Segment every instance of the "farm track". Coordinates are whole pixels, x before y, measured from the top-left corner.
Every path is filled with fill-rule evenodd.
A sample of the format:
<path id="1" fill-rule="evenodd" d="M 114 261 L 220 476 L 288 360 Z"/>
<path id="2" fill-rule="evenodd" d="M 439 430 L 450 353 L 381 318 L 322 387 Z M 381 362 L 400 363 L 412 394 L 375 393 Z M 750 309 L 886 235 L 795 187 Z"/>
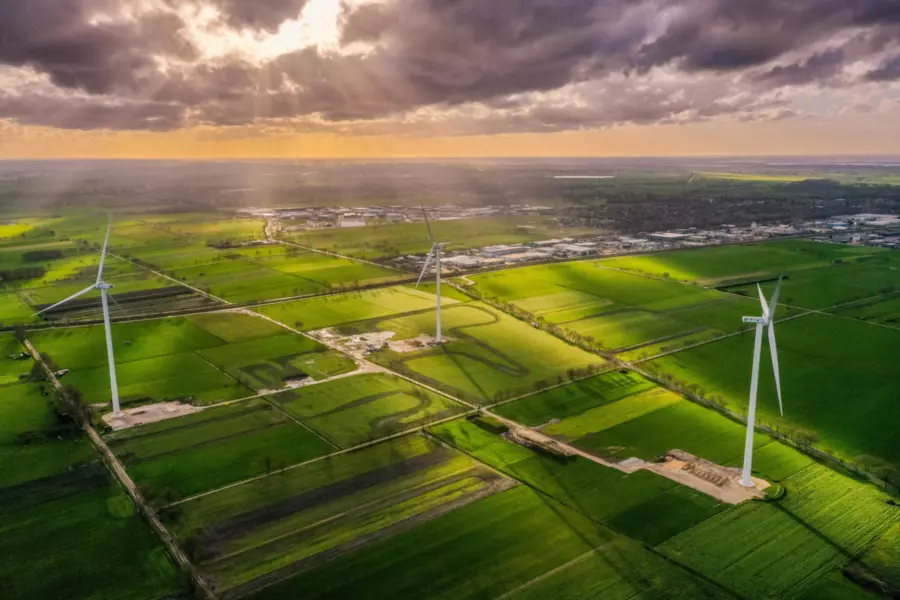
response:
<path id="1" fill-rule="evenodd" d="M 202 295 L 215 301 L 229 306 L 231 303 L 223 299 L 203 291 L 197 288 L 154 269 L 120 256 L 108 251 L 108 255 L 125 262 L 132 264 L 132 265 L 190 289 L 197 293 Z"/>
<path id="2" fill-rule="evenodd" d="M 91 441 L 118 482 L 124 489 L 157 536 L 163 543 L 182 571 L 186 573 L 194 583 L 198 593 L 208 600 L 218 600 L 217 596 L 207 582 L 200 575 L 186 555 L 178 545 L 175 538 L 168 530 L 159 518 L 156 512 L 150 507 L 122 464 L 89 422 L 84 422 L 82 426 Z M 35 361 L 41 365 L 49 382 L 62 396 L 68 400 L 67 394 L 49 366 L 45 363 L 36 348 L 26 339 L 24 344 Z"/>

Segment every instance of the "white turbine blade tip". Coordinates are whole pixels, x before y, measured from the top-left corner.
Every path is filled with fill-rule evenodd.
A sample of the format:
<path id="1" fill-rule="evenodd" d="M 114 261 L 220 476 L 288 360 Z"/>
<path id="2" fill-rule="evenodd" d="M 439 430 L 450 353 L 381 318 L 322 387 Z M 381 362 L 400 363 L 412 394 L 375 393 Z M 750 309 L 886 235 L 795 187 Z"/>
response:
<path id="1" fill-rule="evenodd" d="M 772 297 L 769 309 L 769 314 L 774 317 L 776 307 L 779 297 L 783 279 L 783 276 L 779 276 L 778 282 L 776 288 Z"/>
<path id="2" fill-rule="evenodd" d="M 762 309 L 764 316 L 769 317 L 769 311 L 765 297 L 763 293 L 759 284 L 757 284 L 758 292 L 761 304 Z"/>

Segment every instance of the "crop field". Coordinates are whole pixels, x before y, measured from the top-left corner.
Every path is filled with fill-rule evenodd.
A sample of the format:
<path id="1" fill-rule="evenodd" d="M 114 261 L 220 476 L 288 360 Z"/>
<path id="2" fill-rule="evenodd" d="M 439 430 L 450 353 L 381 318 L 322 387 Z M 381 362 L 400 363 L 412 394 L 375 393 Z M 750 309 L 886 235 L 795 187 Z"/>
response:
<path id="1" fill-rule="evenodd" d="M 286 238 L 301 245 L 334 252 L 358 258 L 371 259 L 389 258 L 402 255 L 427 253 L 432 245 L 424 222 L 377 225 L 360 228 L 319 230 L 289 233 Z M 597 230 L 584 230 L 557 226 L 547 217 L 518 217 L 513 217 L 435 221 L 430 224 L 437 239 L 451 241 L 454 249 L 479 247 L 500 244 L 518 243 L 590 233 L 595 234 Z"/>
<path id="2" fill-rule="evenodd" d="M 310 378 L 316 380 L 350 372 L 357 368 L 353 360 L 310 339 L 293 333 L 285 333 L 281 335 L 198 350 L 197 354 L 205 360 L 244 385 L 261 393 L 281 389 L 291 380 Z"/>
<path id="3" fill-rule="evenodd" d="M 482 304 L 475 302 L 451 306 L 442 311 L 442 325 L 447 342 L 438 347 L 402 352 L 385 349 L 371 355 L 372 360 L 389 368 L 456 396 L 480 403 L 485 403 L 549 386 L 576 372 L 602 368 L 605 363 L 603 359 L 560 341 L 552 336 Z M 396 317 L 379 319 L 352 324 L 352 332 L 376 331 L 395 332 L 394 340 L 411 339 L 423 334 L 434 336 L 435 332 L 435 314 L 433 310 Z"/>
<path id="4" fill-rule="evenodd" d="M 264 589 L 250 597 L 256 600 L 286 600 L 301 595 L 312 598 L 359 597 L 374 599 L 425 597 L 445 600 L 494 598 L 579 600 L 589 598 L 686 598 L 698 599 L 729 598 L 728 594 L 694 577 L 634 543 L 613 534 L 565 506 L 521 486 L 477 502 L 327 564 L 308 573 Z M 541 549 L 533 547 L 538 539 Z"/>
<path id="5" fill-rule="evenodd" d="M 553 264 L 507 270 L 471 277 L 476 283 L 475 291 L 490 299 L 512 303 L 538 321 L 574 334 L 601 349 L 635 353 L 657 342 L 676 347 L 687 340 L 707 339 L 745 328 L 740 318 L 754 307 L 749 300 L 691 286 L 626 273 L 604 267 L 604 261 Z"/>
<path id="6" fill-rule="evenodd" d="M 35 383 L 0 387 L 0 544 L 7 559 L 0 561 L 0 574 L 4 597 L 43 600 L 66 598 L 90 600 L 116 600 L 124 598 L 163 600 L 180 594 L 182 587 L 178 572 L 121 489 L 113 482 L 88 441 L 78 431 L 58 428 L 47 398 L 41 395 Z"/>
<path id="7" fill-rule="evenodd" d="M 225 406 L 212 408 L 177 419 L 149 424 L 109 434 L 106 438 L 109 446 L 126 467 L 133 480 L 142 487 L 146 496 L 157 502 L 172 501 L 250 477 L 278 470 L 333 451 L 334 447 L 290 418 L 265 400 L 255 399 Z"/>
<path id="8" fill-rule="evenodd" d="M 213 314 L 114 324 L 112 328 L 120 396 L 124 405 L 189 398 L 196 404 L 207 404 L 251 396 L 255 390 L 284 388 L 286 379 L 307 377 L 318 379 L 354 370 L 352 361 L 306 338 L 291 333 L 261 318 L 239 313 L 218 313 Z M 62 381 L 79 389 L 89 403 L 108 401 L 110 397 L 104 329 L 98 326 L 53 329 L 32 332 L 28 335 L 40 352 L 50 356 L 57 367 L 72 370 Z"/>
<path id="9" fill-rule="evenodd" d="M 900 416 L 895 409 L 896 396 L 892 373 L 896 372 L 893 357 L 900 338 L 900 331 L 822 315 L 809 315 L 779 325 L 777 329 L 779 358 L 784 398 L 784 418 L 779 416 L 770 361 L 764 356 L 760 373 L 759 419 L 789 435 L 812 442 L 815 446 L 845 459 L 858 461 L 865 455 L 876 462 L 880 460 L 896 466 L 900 463 L 900 449 L 892 433 L 900 426 Z M 691 349 L 653 361 L 645 366 L 664 377 L 668 377 L 705 397 L 722 401 L 729 408 L 741 413 L 746 410 L 753 342 L 752 335 L 745 334 Z"/>
<path id="10" fill-rule="evenodd" d="M 855 302 L 889 294 L 895 295 L 900 289 L 900 271 L 894 270 L 886 263 L 861 259 L 856 262 L 802 270 L 793 271 L 784 282 L 780 303 L 808 309 L 828 309 L 834 306 Z M 757 294 L 756 285 L 731 288 L 727 291 L 753 297 Z M 776 284 L 772 282 L 767 282 L 761 286 L 767 297 L 771 297 Z"/>
<path id="11" fill-rule="evenodd" d="M 19 375 L 27 374 L 31 370 L 33 362 L 29 354 L 25 359 L 18 357 L 26 351 L 25 347 L 11 334 L 0 334 L 0 386 L 18 381 Z"/>
<path id="12" fill-rule="evenodd" d="M 270 399 L 306 425 L 337 446 L 346 447 L 416 427 L 463 412 L 465 408 L 459 404 L 398 377 L 379 373 L 373 373 L 338 379 L 334 381 L 273 395 Z"/>
<path id="13" fill-rule="evenodd" d="M 900 524 L 896 524 L 876 540 L 868 550 L 862 555 L 861 560 L 862 565 L 879 579 L 885 583 L 893 590 L 900 590 Z"/>
<path id="14" fill-rule="evenodd" d="M 430 433 L 514 478 L 519 479 L 543 493 L 591 518 L 633 534 L 635 525 L 620 516 L 623 512 L 634 511 L 649 513 L 650 507 L 639 508 L 647 504 L 659 506 L 670 504 L 676 515 L 669 521 L 659 517 L 643 524 L 642 537 L 664 539 L 681 531 L 720 511 L 722 507 L 719 502 L 705 495 L 668 493 L 678 485 L 653 473 L 641 470 L 629 475 L 578 456 L 563 460 L 556 456 L 536 452 L 500 437 L 494 425 L 479 419 L 453 421 L 431 428 Z"/>
<path id="15" fill-rule="evenodd" d="M 383 317 L 433 309 L 436 303 L 436 298 L 432 293 L 421 288 L 417 290 L 411 287 L 399 286 L 389 288 L 345 293 L 267 305 L 253 309 L 254 311 L 301 330 L 313 330 Z M 450 306 L 459 302 L 458 298 L 442 295 L 442 307 Z"/>
<path id="16" fill-rule="evenodd" d="M 483 497 L 510 487 L 513 483 L 462 454 L 415 435 L 348 454 L 343 454 L 280 472 L 164 509 L 162 515 L 190 552 L 195 563 L 225 598 L 243 595 L 311 569 L 361 547 L 395 535 Z"/>
<path id="17" fill-rule="evenodd" d="M 821 579 L 831 577 L 834 570 L 861 553 L 884 535 L 890 535 L 891 528 L 900 522 L 900 508 L 887 502 L 889 496 L 871 487 L 814 463 L 783 481 L 787 494 L 779 504 L 748 503 L 731 508 L 662 544 L 662 551 L 716 580 L 752 597 L 792 597 L 798 595 Z"/>
<path id="18" fill-rule="evenodd" d="M 311 252 L 259 258 L 241 258 L 188 267 L 167 270 L 166 274 L 231 302 L 240 302 L 296 296 L 325 292 L 334 288 L 357 287 L 362 284 L 383 282 L 409 275 L 375 266 Z"/>
<path id="19" fill-rule="evenodd" d="M 900 327 L 896 324 L 900 321 L 900 298 L 895 294 L 880 298 L 875 298 L 848 306 L 831 309 L 827 312 L 840 317 L 856 319 L 862 321 L 895 327 Z"/>
<path id="20" fill-rule="evenodd" d="M 859 247 L 802 240 L 786 240 L 760 244 L 736 245 L 708 248 L 683 250 L 645 255 L 613 258 L 601 261 L 603 265 L 649 275 L 697 283 L 709 286 L 777 278 L 779 274 L 798 270 L 829 266 L 838 260 L 846 263 L 885 253 L 885 250 L 869 247 Z"/>

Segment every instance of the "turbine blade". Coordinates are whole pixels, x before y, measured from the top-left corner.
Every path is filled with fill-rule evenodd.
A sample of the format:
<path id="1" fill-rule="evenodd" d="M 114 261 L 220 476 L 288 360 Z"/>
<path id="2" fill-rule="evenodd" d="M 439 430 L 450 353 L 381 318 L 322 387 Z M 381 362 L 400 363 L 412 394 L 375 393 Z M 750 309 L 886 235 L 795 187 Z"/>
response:
<path id="1" fill-rule="evenodd" d="M 769 311 L 766 300 L 759 284 L 757 284 L 758 291 L 761 304 L 763 313 L 763 314 L 767 319 L 769 316 Z"/>
<path id="2" fill-rule="evenodd" d="M 769 308 L 769 314 L 771 319 L 774 319 L 775 310 L 779 297 L 783 279 L 783 275 L 779 277 L 778 282 L 774 293 L 771 299 L 771 302 Z"/>
<path id="3" fill-rule="evenodd" d="M 427 214 L 427 211 L 424 206 L 424 203 L 421 203 L 426 225 L 428 230 L 429 237 L 433 243 L 435 239 L 432 232 Z"/>
<path id="4" fill-rule="evenodd" d="M 427 270 L 431 263 L 434 256 L 434 246 L 427 256 L 421 272 L 416 284 L 416 289 L 419 286 Z"/>
<path id="5" fill-rule="evenodd" d="M 776 342 L 774 329 L 774 325 L 771 321 L 768 326 L 768 336 L 774 374 L 775 378 L 780 413 L 783 417 L 783 409 L 781 388 L 779 367 Z"/>
<path id="6" fill-rule="evenodd" d="M 100 261 L 99 266 L 97 278 L 96 282 L 99 283 L 102 281 L 102 275 L 106 257 L 108 244 L 111 228 L 112 220 L 110 218 L 106 234 Z"/>
<path id="7" fill-rule="evenodd" d="M 91 291 L 95 289 L 96 285 L 92 285 L 72 295 L 67 298 L 48 307 L 36 313 L 35 312 L 35 316 L 42 314 L 70 301 Z"/>
<path id="8" fill-rule="evenodd" d="M 121 304 L 119 304 L 114 295 L 108 293 L 107 296 L 109 300 L 111 300 L 118 310 L 122 312 L 129 321 L 133 320 L 131 315 L 124 308 Z"/>

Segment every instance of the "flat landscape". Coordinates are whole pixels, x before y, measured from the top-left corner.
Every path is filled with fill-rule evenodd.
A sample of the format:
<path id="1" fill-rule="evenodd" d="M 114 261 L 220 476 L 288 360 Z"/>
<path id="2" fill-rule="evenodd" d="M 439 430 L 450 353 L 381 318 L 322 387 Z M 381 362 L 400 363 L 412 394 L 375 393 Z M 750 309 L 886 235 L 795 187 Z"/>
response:
<path id="1" fill-rule="evenodd" d="M 896 543 L 900 512 L 890 487 L 898 467 L 891 359 L 899 335 L 895 259 L 887 251 L 794 240 L 505 269 L 456 279 L 442 287 L 442 344 L 436 344 L 436 289 L 404 283 L 415 275 L 355 260 L 421 251 L 426 239 L 389 237 L 418 223 L 379 227 L 348 241 L 340 230 L 288 236 L 296 243 L 349 255 L 333 256 L 269 241 L 264 220 L 197 214 L 124 218 L 113 231 L 107 276 L 124 302 L 114 308 L 112 328 L 120 395 L 130 420 L 124 428 L 107 426 L 110 395 L 104 326 L 80 321 L 98 319 L 96 297 L 20 331 L 0 334 L 0 496 L 7 516 L 0 540 L 45 569 L 30 539 L 51 548 L 89 528 L 90 542 L 83 553 L 61 548 L 68 565 L 47 579 L 30 570 L 0 568 L 0 579 L 24 598 L 56 598 L 63 588 L 75 598 L 171 599 L 189 593 L 173 562 L 75 423 L 18 338 L 26 337 L 67 390 L 93 409 L 92 425 L 150 513 L 157 514 L 213 597 L 223 600 L 296 598 L 647 599 L 837 598 L 863 600 L 898 586 Z M 2 289 L 9 300 L 0 317 L 27 324 L 32 311 L 92 283 L 104 221 L 82 217 L 34 222 L 0 243 L 0 260 L 16 267 L 28 252 L 41 252 L 45 272 Z M 785 277 L 776 319 L 786 415 L 778 415 L 770 366 L 763 360 L 758 422 L 772 431 L 754 436 L 754 475 L 773 484 L 768 496 L 734 504 L 710 482 L 665 470 L 679 450 L 726 471 L 742 464 L 752 339 L 740 317 L 760 312 L 755 283 L 768 295 L 782 272 Z M 474 231 L 472 244 L 524 241 L 550 236 L 537 221 L 525 227 L 501 221 Z M 79 579 L 112 544 L 123 554 L 122 573 L 140 572 L 140 585 Z M 886 492 L 778 440 L 782 436 L 802 449 L 814 449 L 885 482 Z"/>

